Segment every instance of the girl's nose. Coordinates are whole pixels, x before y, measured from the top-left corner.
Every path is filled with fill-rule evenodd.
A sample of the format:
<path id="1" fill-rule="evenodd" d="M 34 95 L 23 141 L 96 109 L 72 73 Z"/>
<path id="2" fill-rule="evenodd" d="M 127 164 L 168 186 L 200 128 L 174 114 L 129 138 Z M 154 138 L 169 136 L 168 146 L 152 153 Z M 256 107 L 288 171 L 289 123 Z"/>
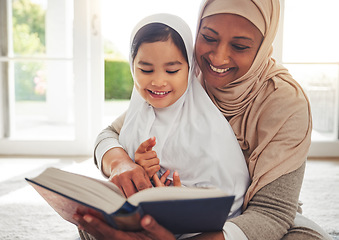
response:
<path id="1" fill-rule="evenodd" d="M 167 82 L 163 76 L 155 76 L 151 83 L 152 86 L 159 87 L 163 87 L 167 86 Z"/>
<path id="2" fill-rule="evenodd" d="M 167 86 L 167 82 L 165 74 L 159 72 L 156 74 L 154 74 L 151 84 L 152 86 L 159 87 L 163 87 Z"/>

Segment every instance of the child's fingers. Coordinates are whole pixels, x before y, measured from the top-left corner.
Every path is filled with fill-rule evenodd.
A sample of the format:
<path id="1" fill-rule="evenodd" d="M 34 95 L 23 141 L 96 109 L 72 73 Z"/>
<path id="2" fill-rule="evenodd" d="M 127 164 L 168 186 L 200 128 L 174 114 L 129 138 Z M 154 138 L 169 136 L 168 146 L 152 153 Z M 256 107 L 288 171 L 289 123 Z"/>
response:
<path id="1" fill-rule="evenodd" d="M 155 175 L 156 175 L 156 174 L 160 169 L 160 165 L 155 165 L 147 168 L 143 168 L 145 169 L 147 174 L 150 178 Z"/>
<path id="2" fill-rule="evenodd" d="M 167 170 L 160 178 L 161 183 L 164 184 L 165 184 L 165 180 L 166 182 L 168 175 L 169 177 L 170 171 L 170 170 Z"/>
<path id="3" fill-rule="evenodd" d="M 140 145 L 136 151 L 136 153 L 144 153 L 148 151 L 152 150 L 152 149 L 155 145 L 156 144 L 155 137 L 152 137 L 142 143 Z"/>
<path id="4" fill-rule="evenodd" d="M 148 165 L 149 166 L 157 164 L 159 164 L 160 161 L 157 157 L 157 153 L 154 151 L 147 151 L 149 152 L 141 153 L 136 152 L 135 155 L 135 162 L 139 164 L 141 163 L 146 164 L 144 163 L 149 162 Z"/>
<path id="5" fill-rule="evenodd" d="M 154 174 L 152 178 L 153 180 L 153 184 L 154 182 L 155 187 L 162 187 L 163 185 L 163 183 L 162 183 L 157 175 L 158 174 Z"/>
<path id="6" fill-rule="evenodd" d="M 171 180 L 167 179 L 164 184 L 166 186 L 170 186 L 172 182 Z"/>
<path id="7" fill-rule="evenodd" d="M 180 187 L 181 185 L 181 181 L 179 175 L 177 171 L 176 170 L 173 174 L 173 185 L 177 187 Z"/>

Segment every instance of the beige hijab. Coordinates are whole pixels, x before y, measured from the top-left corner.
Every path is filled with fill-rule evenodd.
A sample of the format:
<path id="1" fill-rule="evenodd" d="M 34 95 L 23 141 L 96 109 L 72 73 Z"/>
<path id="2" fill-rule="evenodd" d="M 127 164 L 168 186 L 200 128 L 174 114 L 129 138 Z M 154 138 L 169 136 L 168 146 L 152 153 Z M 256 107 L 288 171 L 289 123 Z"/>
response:
<path id="1" fill-rule="evenodd" d="M 311 140 L 311 132 L 312 126 L 309 102 L 301 87 L 292 77 L 285 68 L 277 64 L 271 57 L 273 49 L 272 44 L 277 31 L 280 11 L 279 0 L 205 0 L 202 4 L 199 19 L 216 14 L 225 13 L 237 14 L 248 19 L 262 32 L 264 39 L 255 59 L 250 69 L 245 75 L 226 86 L 217 89 L 210 86 L 200 76 L 203 85 L 214 103 L 229 121 L 235 133 L 239 143 L 244 153 L 252 182 L 246 194 L 244 204 L 244 209 L 258 190 L 283 175 L 298 169 L 306 160 Z M 244 7 L 250 9 L 250 11 L 244 11 Z"/>

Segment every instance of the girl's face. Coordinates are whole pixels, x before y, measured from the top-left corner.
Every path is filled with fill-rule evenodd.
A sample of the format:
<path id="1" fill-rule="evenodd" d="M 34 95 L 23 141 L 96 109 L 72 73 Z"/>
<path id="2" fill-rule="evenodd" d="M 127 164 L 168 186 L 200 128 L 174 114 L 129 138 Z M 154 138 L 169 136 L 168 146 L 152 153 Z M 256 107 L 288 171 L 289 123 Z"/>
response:
<path id="1" fill-rule="evenodd" d="M 170 39 L 166 41 L 160 41 L 152 43 L 142 43 L 139 48 L 136 56 L 133 62 L 134 79 L 136 88 L 142 97 L 155 108 L 162 108 L 170 106 L 178 100 L 186 90 L 188 82 L 188 64 L 177 46 Z"/>
<path id="2" fill-rule="evenodd" d="M 195 47 L 195 52 L 197 61 L 205 79 L 210 85 L 217 88 L 225 86 L 244 75 L 250 68 L 254 60 L 262 41 L 263 37 L 260 31 L 248 20 L 238 15 L 230 14 L 217 14 L 205 18 L 201 21 L 201 25 L 199 30 Z"/>

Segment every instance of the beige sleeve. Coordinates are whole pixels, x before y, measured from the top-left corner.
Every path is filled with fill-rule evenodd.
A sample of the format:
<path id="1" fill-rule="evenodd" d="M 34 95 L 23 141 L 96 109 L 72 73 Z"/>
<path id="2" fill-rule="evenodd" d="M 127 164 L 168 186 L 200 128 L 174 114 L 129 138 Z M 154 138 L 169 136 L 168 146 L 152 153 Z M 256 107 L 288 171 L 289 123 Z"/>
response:
<path id="1" fill-rule="evenodd" d="M 122 147 L 119 143 L 118 138 L 119 140 L 119 134 L 123 125 L 126 114 L 126 112 L 120 116 L 109 126 L 100 132 L 100 133 L 97 137 L 95 142 L 94 155 L 94 162 L 101 171 L 101 164 L 102 158 L 107 151 L 113 148 L 118 147 Z"/>
<path id="2" fill-rule="evenodd" d="M 297 212 L 299 195 L 303 179 L 305 167 L 305 162 L 300 168 L 288 174 L 284 175 L 261 189 L 255 195 L 250 201 L 246 210 L 239 216 L 230 220 L 242 230 L 249 240 L 256 239 L 262 239 L 279 240 L 286 234 L 293 223 Z"/>

